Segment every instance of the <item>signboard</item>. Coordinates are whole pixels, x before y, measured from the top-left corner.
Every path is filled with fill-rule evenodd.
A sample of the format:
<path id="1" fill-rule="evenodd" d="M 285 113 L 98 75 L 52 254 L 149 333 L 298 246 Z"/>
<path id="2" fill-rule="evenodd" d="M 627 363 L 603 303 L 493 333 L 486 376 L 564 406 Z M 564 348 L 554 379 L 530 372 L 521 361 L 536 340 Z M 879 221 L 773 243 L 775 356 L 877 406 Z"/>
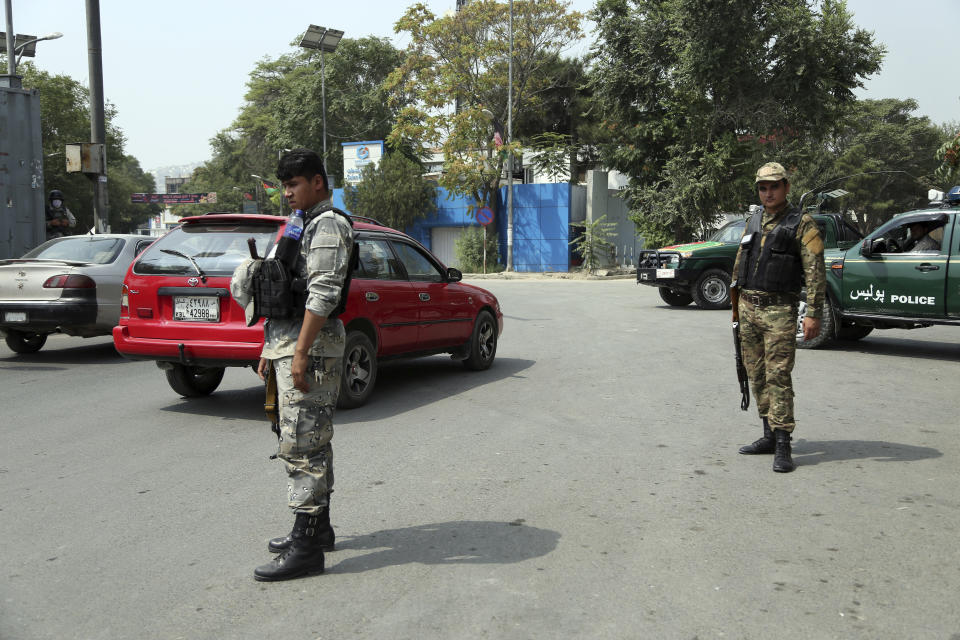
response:
<path id="1" fill-rule="evenodd" d="M 493 213 L 490 207 L 485 206 L 477 210 L 476 215 L 476 219 L 479 224 L 483 226 L 487 226 L 493 219 Z"/>
<path id="2" fill-rule="evenodd" d="M 383 154 L 383 140 L 379 141 L 369 141 L 342 143 L 344 170 L 344 183 L 349 184 L 358 184 L 361 180 L 361 173 L 364 167 L 371 164 L 377 165 Z"/>
<path id="3" fill-rule="evenodd" d="M 65 153 L 66 159 L 66 172 L 71 173 L 81 172 L 91 174 L 106 174 L 106 162 L 105 145 L 101 143 L 72 143 L 66 145 Z"/>
<path id="4" fill-rule="evenodd" d="M 217 192 L 209 192 L 211 193 L 193 194 L 183 193 L 163 194 L 131 193 L 131 203 L 148 203 L 171 204 L 217 204 Z"/>

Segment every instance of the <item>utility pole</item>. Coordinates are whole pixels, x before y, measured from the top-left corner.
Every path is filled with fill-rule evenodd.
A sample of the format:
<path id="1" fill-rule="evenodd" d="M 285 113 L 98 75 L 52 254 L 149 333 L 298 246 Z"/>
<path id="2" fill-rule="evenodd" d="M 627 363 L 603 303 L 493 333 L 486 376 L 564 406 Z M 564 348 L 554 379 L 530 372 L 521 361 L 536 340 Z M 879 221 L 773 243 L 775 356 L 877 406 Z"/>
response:
<path id="1" fill-rule="evenodd" d="M 505 272 L 513 271 L 513 151 L 508 146 L 508 183 L 507 206 L 507 251 Z M 509 9 L 509 52 L 508 75 L 508 128 L 507 135 L 508 143 L 512 143 L 512 100 L 513 78 L 513 0 L 510 0 Z"/>
<path id="2" fill-rule="evenodd" d="M 89 174 L 94 183 L 94 229 L 97 234 L 109 231 L 109 222 L 106 167 L 105 128 L 104 97 L 102 65 L 102 49 L 100 19 L 99 0 L 86 0 L 86 5 L 90 99 L 91 142 L 101 147 L 100 172 Z"/>

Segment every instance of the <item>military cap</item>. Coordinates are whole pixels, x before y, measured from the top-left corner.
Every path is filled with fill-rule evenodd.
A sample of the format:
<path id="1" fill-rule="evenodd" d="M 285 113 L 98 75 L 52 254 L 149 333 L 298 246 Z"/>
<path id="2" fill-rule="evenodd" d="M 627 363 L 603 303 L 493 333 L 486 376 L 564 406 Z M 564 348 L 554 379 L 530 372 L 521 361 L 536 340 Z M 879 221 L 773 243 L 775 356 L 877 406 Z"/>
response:
<path id="1" fill-rule="evenodd" d="M 786 171 L 780 163 L 772 162 L 768 162 L 758 169 L 756 176 L 755 183 L 764 182 L 775 182 L 781 180 L 787 180 L 788 178 Z"/>

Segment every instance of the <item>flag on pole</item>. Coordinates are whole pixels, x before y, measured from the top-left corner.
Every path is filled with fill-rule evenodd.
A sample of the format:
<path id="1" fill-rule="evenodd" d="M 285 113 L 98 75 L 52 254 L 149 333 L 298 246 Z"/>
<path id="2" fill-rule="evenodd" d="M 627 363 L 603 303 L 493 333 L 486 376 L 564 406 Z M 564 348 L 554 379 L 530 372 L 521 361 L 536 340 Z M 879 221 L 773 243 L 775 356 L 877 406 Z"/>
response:
<path id="1" fill-rule="evenodd" d="M 272 195 L 279 190 L 277 187 L 273 186 L 266 182 L 262 180 L 262 186 L 267 195 Z"/>

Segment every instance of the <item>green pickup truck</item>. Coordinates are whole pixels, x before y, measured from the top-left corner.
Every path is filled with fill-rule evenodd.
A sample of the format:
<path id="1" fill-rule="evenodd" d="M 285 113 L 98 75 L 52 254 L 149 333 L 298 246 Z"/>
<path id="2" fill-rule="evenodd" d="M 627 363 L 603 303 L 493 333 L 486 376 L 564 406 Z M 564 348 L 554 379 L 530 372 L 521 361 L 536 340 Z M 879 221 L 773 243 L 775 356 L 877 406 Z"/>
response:
<path id="1" fill-rule="evenodd" d="M 941 205 L 900 214 L 878 228 L 847 250 L 825 250 L 825 262 L 827 269 L 827 293 L 820 337 L 804 342 L 799 320 L 805 312 L 803 301 L 799 309 L 797 343 L 799 348 L 817 348 L 835 339 L 860 339 L 875 329 L 896 328 L 910 329 L 938 325 L 960 325 L 960 185 L 948 191 Z"/>
<path id="2" fill-rule="evenodd" d="M 639 284 L 657 287 L 663 300 L 671 306 L 685 306 L 694 301 L 698 307 L 706 309 L 722 309 L 730 307 L 730 289 L 731 275 L 738 247 L 746 222 L 746 218 L 730 222 L 718 230 L 706 241 L 670 246 L 655 250 L 640 250 L 638 257 L 637 280 Z M 843 249 L 851 247 L 862 238 L 861 234 L 838 213 L 817 213 L 812 215 L 817 222 L 823 235 L 826 248 Z"/>

